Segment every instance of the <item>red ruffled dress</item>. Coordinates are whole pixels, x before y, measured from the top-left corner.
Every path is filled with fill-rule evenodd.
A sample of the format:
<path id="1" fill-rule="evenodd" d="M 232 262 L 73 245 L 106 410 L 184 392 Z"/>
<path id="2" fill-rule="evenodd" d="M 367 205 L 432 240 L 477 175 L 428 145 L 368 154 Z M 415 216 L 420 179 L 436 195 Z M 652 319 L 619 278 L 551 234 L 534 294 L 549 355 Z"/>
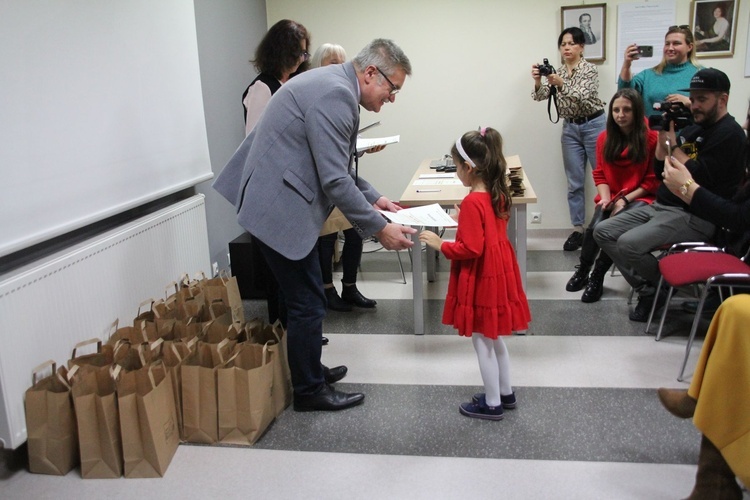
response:
<path id="1" fill-rule="evenodd" d="M 507 221 L 496 216 L 492 207 L 491 194 L 484 192 L 471 192 L 462 200 L 455 242 L 444 242 L 440 249 L 451 262 L 450 278 L 442 322 L 454 326 L 462 336 L 471 336 L 474 331 L 492 339 L 509 335 L 514 331 L 527 330 L 531 317 L 515 253 L 507 236 Z"/>

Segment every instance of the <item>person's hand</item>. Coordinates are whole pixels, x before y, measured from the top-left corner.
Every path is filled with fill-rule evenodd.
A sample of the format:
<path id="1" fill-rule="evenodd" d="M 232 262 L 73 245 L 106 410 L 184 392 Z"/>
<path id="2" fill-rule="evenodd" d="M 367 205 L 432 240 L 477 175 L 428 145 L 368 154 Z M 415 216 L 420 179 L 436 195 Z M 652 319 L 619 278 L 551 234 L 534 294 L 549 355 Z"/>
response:
<path id="1" fill-rule="evenodd" d="M 688 180 L 692 178 L 691 174 L 684 164 L 670 156 L 668 156 L 665 160 L 663 175 L 664 184 L 675 194 L 679 194 L 679 188 L 683 186 Z"/>
<path id="2" fill-rule="evenodd" d="M 564 82 L 562 78 L 559 74 L 555 73 L 554 73 L 552 74 L 551 74 L 546 77 L 549 84 L 555 86 L 559 88 L 563 88 Z"/>
<path id="3" fill-rule="evenodd" d="M 385 196 L 381 196 L 373 205 L 374 208 L 391 212 L 396 212 L 402 208 L 391 201 Z"/>
<path id="4" fill-rule="evenodd" d="M 638 51 L 638 46 L 634 43 L 626 47 L 624 54 L 624 60 L 623 64 L 628 67 L 632 64 L 633 60 L 638 59 L 640 55 Z"/>
<path id="5" fill-rule="evenodd" d="M 450 215 L 453 220 L 457 222 L 458 222 L 459 218 L 460 210 L 460 205 L 458 204 L 454 204 L 454 207 L 455 213 Z"/>
<path id="6" fill-rule="evenodd" d="M 401 250 L 411 248 L 414 243 L 404 235 L 417 233 L 416 229 L 406 226 L 398 225 L 400 224 L 387 223 L 383 229 L 375 234 L 382 246 L 388 250 Z"/>
<path id="7" fill-rule="evenodd" d="M 627 204 L 623 198 L 618 198 L 615 202 L 610 208 L 611 208 L 611 215 L 613 216 L 615 215 L 622 210 L 627 206 Z"/>
<path id="8" fill-rule="evenodd" d="M 606 198 L 602 196 L 597 204 L 599 206 L 604 210 L 608 209 L 608 205 L 609 206 L 611 202 L 611 198 L 609 197 Z"/>
<path id="9" fill-rule="evenodd" d="M 674 121 L 671 120 L 669 130 L 660 130 L 658 134 L 658 142 L 662 152 L 665 158 L 671 156 L 672 152 L 672 148 L 678 145 L 674 128 Z"/>
<path id="10" fill-rule="evenodd" d="M 427 230 L 422 230 L 419 235 L 419 240 L 424 243 L 431 248 L 439 252 L 443 241 L 437 234 L 431 231 Z"/>
<path id="11" fill-rule="evenodd" d="M 683 104 L 689 110 L 691 106 L 690 97 L 680 94 L 669 94 L 666 98 L 666 102 L 679 102 Z"/>
<path id="12" fill-rule="evenodd" d="M 541 80 L 541 76 L 539 72 L 538 66 L 537 64 L 533 64 L 532 66 L 531 75 L 537 84 L 540 84 Z"/>
<path id="13" fill-rule="evenodd" d="M 385 149 L 386 145 L 381 145 L 377 146 L 374 146 L 366 150 L 365 152 L 369 154 L 379 152 Z"/>

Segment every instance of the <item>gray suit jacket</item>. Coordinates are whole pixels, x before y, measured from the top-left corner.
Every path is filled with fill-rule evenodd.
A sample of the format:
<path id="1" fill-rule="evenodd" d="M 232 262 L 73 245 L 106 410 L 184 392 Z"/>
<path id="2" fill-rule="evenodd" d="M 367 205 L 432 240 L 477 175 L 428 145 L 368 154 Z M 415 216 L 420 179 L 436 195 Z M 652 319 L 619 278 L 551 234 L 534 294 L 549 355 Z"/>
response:
<path id="1" fill-rule="evenodd" d="M 353 64 L 349 62 L 342 65 L 332 65 L 306 72 L 293 78 L 274 94 L 260 120 L 235 153 L 214 182 L 213 187 L 237 208 L 239 224 L 270 247 L 291 260 L 300 260 L 309 254 L 315 244 L 324 222 L 335 205 L 339 208 L 363 238 L 379 231 L 386 225 L 386 220 L 371 206 L 381 195 L 361 177 L 356 186 L 351 169 L 359 122 L 359 89 Z"/>

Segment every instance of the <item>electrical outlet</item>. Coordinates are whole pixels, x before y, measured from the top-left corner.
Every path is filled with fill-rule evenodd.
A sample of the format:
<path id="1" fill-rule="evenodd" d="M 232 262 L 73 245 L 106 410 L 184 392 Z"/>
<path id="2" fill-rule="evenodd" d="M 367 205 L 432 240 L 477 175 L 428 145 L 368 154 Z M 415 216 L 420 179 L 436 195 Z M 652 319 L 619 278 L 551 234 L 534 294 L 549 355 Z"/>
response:
<path id="1" fill-rule="evenodd" d="M 542 217 L 541 212 L 532 212 L 531 215 L 531 223 L 534 224 L 541 224 L 542 220 Z"/>
<path id="2" fill-rule="evenodd" d="M 213 262 L 212 267 L 213 272 L 213 276 L 215 277 L 219 275 L 219 267 L 218 262 Z"/>

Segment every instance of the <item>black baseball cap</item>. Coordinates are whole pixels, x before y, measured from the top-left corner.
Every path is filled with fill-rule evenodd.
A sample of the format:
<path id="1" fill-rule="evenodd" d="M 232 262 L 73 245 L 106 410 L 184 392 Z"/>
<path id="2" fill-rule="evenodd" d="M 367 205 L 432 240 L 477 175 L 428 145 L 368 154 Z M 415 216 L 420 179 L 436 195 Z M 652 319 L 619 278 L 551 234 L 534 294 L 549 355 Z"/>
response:
<path id="1" fill-rule="evenodd" d="M 690 88 L 686 89 L 680 89 L 680 91 L 688 92 L 694 90 L 703 90 L 725 92 L 729 93 L 730 87 L 730 81 L 726 74 L 719 70 L 714 68 L 704 68 L 695 73 L 690 82 Z"/>

